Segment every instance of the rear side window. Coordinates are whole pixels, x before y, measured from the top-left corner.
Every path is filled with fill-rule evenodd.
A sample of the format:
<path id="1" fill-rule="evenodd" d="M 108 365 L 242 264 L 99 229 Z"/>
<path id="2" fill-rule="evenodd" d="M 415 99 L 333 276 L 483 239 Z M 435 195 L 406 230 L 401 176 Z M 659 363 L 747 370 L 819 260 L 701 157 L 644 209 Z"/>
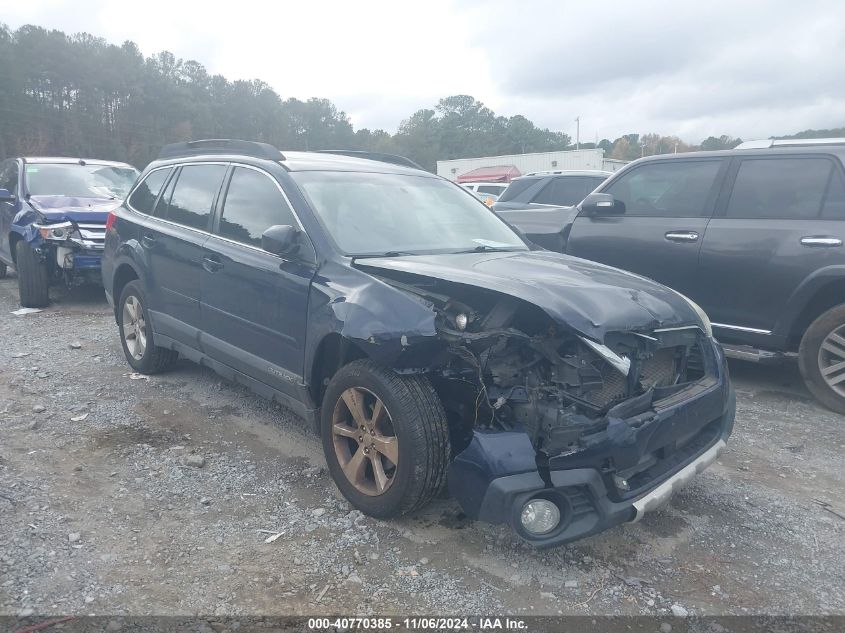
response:
<path id="1" fill-rule="evenodd" d="M 266 174 L 247 168 L 235 167 L 227 192 L 217 234 L 235 241 L 256 246 L 261 246 L 261 236 L 266 229 L 274 225 L 285 225 L 298 226 L 297 220 L 275 182 Z"/>
<path id="2" fill-rule="evenodd" d="M 626 216 L 682 217 L 698 217 L 705 214 L 722 161 L 718 160 L 702 161 L 679 160 L 677 161 L 661 161 L 642 165 L 621 176 L 602 192 L 612 194 L 617 201 L 624 203 Z"/>
<path id="3" fill-rule="evenodd" d="M 207 229 L 213 203 L 227 169 L 224 165 L 200 164 L 183 166 L 178 176 L 165 216 L 167 220 L 189 227 L 201 230 Z"/>
<path id="4" fill-rule="evenodd" d="M 845 220 L 845 181 L 842 176 L 837 170 L 833 172 L 828 189 L 822 213 L 822 218 L 829 219 Z"/>
<path id="5" fill-rule="evenodd" d="M 826 158 L 762 158 L 758 159 L 743 159 L 740 165 L 727 209 L 727 216 L 738 218 L 798 219 L 818 219 L 833 165 Z"/>
<path id="6" fill-rule="evenodd" d="M 488 185 L 486 186 L 479 186 L 477 189 L 479 193 L 483 193 L 487 194 L 498 195 L 503 191 L 505 187 L 501 186 Z"/>
<path id="7" fill-rule="evenodd" d="M 499 202 L 506 202 L 514 199 L 533 185 L 537 183 L 539 179 L 533 178 L 526 178 L 512 181 L 507 188 L 502 194 L 499 199 Z"/>
<path id="8" fill-rule="evenodd" d="M 155 202 L 171 170 L 170 168 L 164 168 L 150 172 L 130 196 L 128 202 L 133 209 L 144 214 L 152 214 Z"/>
<path id="9" fill-rule="evenodd" d="M 566 206 L 573 206 L 579 203 L 597 185 L 591 185 L 592 179 L 576 176 L 555 177 L 532 201 L 532 203 Z"/>

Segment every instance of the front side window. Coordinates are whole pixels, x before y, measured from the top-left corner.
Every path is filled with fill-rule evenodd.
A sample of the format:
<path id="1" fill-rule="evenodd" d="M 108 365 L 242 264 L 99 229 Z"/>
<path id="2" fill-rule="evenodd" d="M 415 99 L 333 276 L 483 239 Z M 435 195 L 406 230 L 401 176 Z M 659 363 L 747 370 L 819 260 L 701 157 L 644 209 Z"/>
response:
<path id="1" fill-rule="evenodd" d="M 831 173 L 832 163 L 824 158 L 763 158 L 759 159 L 743 159 L 740 165 L 727 209 L 727 216 L 738 218 L 800 219 L 818 218 L 825 192 Z"/>
<path id="2" fill-rule="evenodd" d="M 213 203 L 227 169 L 225 165 L 204 164 L 182 166 L 175 184 L 165 216 L 167 220 L 189 227 L 201 230 L 207 229 Z"/>
<path id="3" fill-rule="evenodd" d="M 266 174 L 248 168 L 236 167 L 233 172 L 224 203 L 218 234 L 235 241 L 260 247 L 262 235 L 267 228 L 276 225 L 285 225 L 298 226 L 297 220 L 275 182 Z"/>
<path id="4" fill-rule="evenodd" d="M 685 217 L 698 217 L 705 214 L 708 200 L 712 192 L 722 161 L 721 159 L 705 161 L 680 160 L 676 161 L 660 161 L 640 166 L 623 175 L 603 190 L 625 205 L 625 214 L 630 216 Z"/>
<path id="5" fill-rule="evenodd" d="M 151 214 L 153 211 L 153 206 L 171 170 L 170 168 L 163 168 L 151 172 L 138 186 L 129 198 L 128 203 L 135 210 L 144 214 Z"/>
<path id="6" fill-rule="evenodd" d="M 527 250 L 525 243 L 501 220 L 476 198 L 466 195 L 459 187 L 438 178 L 400 174 L 345 172 L 313 172 L 292 172 L 291 176 L 306 196 L 315 212 L 340 251 L 348 255 L 357 256 L 397 253 L 418 254 L 492 250 Z"/>
<path id="7" fill-rule="evenodd" d="M 26 165 L 24 170 L 25 190 L 30 196 L 54 196 L 86 198 L 124 199 L 138 176 L 138 171 L 130 167 L 73 163 L 62 164 L 46 163 L 32 163 Z"/>

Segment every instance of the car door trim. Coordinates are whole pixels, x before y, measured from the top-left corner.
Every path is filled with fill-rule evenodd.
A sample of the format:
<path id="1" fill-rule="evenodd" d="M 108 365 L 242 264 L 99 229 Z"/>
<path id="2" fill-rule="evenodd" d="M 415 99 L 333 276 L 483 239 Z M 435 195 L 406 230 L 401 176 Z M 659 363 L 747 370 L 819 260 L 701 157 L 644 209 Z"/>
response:
<path id="1" fill-rule="evenodd" d="M 763 329 L 753 328 L 742 326 L 726 324 L 711 322 L 712 327 L 716 327 L 724 329 L 735 330 L 755 334 L 767 335 L 771 335 L 773 331 Z"/>

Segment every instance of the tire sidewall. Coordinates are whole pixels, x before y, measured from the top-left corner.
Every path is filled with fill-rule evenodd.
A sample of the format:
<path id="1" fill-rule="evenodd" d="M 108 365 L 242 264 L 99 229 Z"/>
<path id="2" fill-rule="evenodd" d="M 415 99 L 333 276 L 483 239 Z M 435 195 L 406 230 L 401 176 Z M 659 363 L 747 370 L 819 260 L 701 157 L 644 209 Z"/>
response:
<path id="1" fill-rule="evenodd" d="M 402 513 L 405 500 L 413 487 L 413 476 L 417 468 L 414 458 L 417 452 L 412 445 L 411 434 L 407 432 L 407 420 L 400 402 L 390 387 L 381 380 L 377 373 L 368 370 L 365 365 L 353 363 L 342 368 L 330 383 L 324 396 L 321 414 L 321 436 L 328 469 L 340 491 L 348 501 L 368 515 L 383 518 L 394 516 Z M 378 496 L 368 496 L 358 491 L 346 477 L 336 457 L 333 440 L 332 426 L 334 409 L 342 393 L 350 387 L 360 387 L 368 390 L 381 399 L 390 415 L 399 448 L 399 460 L 393 482 L 386 492 Z"/>
<path id="2" fill-rule="evenodd" d="M 845 303 L 829 310 L 816 319 L 805 332 L 799 348 L 799 368 L 806 385 L 812 394 L 825 406 L 841 414 L 845 414 L 845 399 L 830 388 L 822 377 L 818 362 L 819 351 L 824 340 L 831 332 L 845 323 Z"/>
<path id="3" fill-rule="evenodd" d="M 122 291 L 118 304 L 117 319 L 121 343 L 125 357 L 130 366 L 138 372 L 147 374 L 152 372 L 154 363 L 153 354 L 155 349 L 153 335 L 148 313 L 146 296 L 143 286 L 138 280 L 127 283 Z M 125 302 L 129 296 L 135 296 L 141 304 L 144 319 L 146 326 L 146 348 L 141 359 L 137 360 L 132 356 L 127 347 L 124 334 L 123 313 Z"/>

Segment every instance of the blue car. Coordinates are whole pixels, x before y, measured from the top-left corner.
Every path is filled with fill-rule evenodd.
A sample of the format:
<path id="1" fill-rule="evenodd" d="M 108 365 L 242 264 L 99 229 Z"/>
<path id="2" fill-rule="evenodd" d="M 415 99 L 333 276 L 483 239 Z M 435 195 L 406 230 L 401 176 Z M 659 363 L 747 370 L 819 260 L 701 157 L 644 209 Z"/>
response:
<path id="1" fill-rule="evenodd" d="M 48 157 L 10 158 L 0 163 L 0 278 L 5 277 L 8 265 L 17 269 L 20 300 L 22 307 L 45 307 L 49 302 L 49 286 L 61 283 L 71 286 L 100 281 L 100 263 L 108 214 L 120 205 L 138 175 L 138 171 L 129 164 L 96 160 Z"/>

